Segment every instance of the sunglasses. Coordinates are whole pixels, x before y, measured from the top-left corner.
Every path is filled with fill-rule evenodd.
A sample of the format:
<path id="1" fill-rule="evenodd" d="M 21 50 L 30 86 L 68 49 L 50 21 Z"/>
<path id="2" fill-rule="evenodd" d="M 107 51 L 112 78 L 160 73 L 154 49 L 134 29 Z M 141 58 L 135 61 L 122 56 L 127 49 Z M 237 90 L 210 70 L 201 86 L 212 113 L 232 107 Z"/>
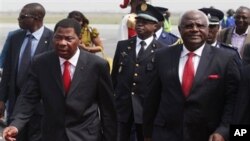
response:
<path id="1" fill-rule="evenodd" d="M 28 18 L 35 18 L 35 17 L 31 15 L 26 14 L 24 15 L 19 15 L 18 19 L 22 20 Z"/>

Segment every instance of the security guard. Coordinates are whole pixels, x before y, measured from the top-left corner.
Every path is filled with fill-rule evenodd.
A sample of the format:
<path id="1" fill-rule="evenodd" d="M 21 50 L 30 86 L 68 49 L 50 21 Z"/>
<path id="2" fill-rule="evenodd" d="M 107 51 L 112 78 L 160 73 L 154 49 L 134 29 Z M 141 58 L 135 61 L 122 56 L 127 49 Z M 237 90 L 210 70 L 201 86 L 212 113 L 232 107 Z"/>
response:
<path id="1" fill-rule="evenodd" d="M 224 13 L 220 10 L 213 8 L 200 8 L 202 9 L 198 9 L 203 12 L 207 15 L 209 22 L 209 32 L 207 40 L 207 43 L 215 47 L 224 49 L 226 51 L 230 53 L 234 53 L 238 55 L 238 61 L 237 61 L 240 66 L 241 64 L 241 59 L 236 47 L 231 46 L 233 45 L 228 45 L 224 43 L 218 42 L 217 40 L 217 36 L 219 32 L 220 28 L 220 22 L 223 18 L 224 17 Z"/>
<path id="2" fill-rule="evenodd" d="M 136 129 L 137 141 L 143 141 L 143 133 L 142 129 L 143 117 L 143 103 L 146 92 L 149 91 L 151 81 L 153 77 L 153 72 L 155 71 L 154 64 L 154 55 L 156 50 L 164 45 L 157 41 L 153 36 L 158 22 L 163 21 L 163 17 L 161 13 L 155 8 L 151 5 L 144 3 L 137 6 L 136 11 L 137 16 L 136 19 L 136 24 L 135 28 L 137 33 L 137 36 L 127 40 L 119 41 L 117 45 L 115 54 L 113 62 L 112 77 L 114 87 L 115 91 L 115 100 L 116 108 L 118 116 L 118 141 L 129 141 L 131 134 L 131 128 L 134 123 Z"/>
<path id="3" fill-rule="evenodd" d="M 164 31 L 163 27 L 164 25 L 164 21 L 166 20 L 165 18 L 161 21 L 159 21 L 157 25 L 157 29 L 155 33 L 155 38 L 159 41 L 168 46 L 172 46 L 174 45 L 181 44 L 182 42 L 182 40 L 177 36 L 170 32 L 168 32 Z M 163 16 L 163 18 L 165 14 L 168 9 L 163 7 L 155 7 Z"/>

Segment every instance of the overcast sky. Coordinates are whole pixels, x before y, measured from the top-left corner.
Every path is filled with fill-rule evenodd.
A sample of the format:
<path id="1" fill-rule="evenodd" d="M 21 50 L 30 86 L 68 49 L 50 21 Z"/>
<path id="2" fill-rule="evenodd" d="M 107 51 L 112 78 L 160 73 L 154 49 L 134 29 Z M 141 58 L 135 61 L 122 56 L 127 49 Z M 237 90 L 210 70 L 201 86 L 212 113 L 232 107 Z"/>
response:
<path id="1" fill-rule="evenodd" d="M 23 6 L 24 5 L 31 2 L 38 2 L 42 4 L 45 8 L 47 11 L 60 12 L 66 12 L 74 10 L 78 10 L 86 12 L 128 12 L 130 8 L 124 9 L 120 9 L 119 4 L 121 4 L 123 0 L 0 0 L 0 11 L 20 11 L 20 10 Z M 237 8 L 242 5 L 250 7 L 250 0 L 151 0 L 151 4 L 159 6 L 167 7 L 170 10 L 174 12 L 182 12 L 191 9 L 196 9 L 204 7 L 208 7 L 213 6 L 224 11 L 230 8 L 236 9 Z"/>

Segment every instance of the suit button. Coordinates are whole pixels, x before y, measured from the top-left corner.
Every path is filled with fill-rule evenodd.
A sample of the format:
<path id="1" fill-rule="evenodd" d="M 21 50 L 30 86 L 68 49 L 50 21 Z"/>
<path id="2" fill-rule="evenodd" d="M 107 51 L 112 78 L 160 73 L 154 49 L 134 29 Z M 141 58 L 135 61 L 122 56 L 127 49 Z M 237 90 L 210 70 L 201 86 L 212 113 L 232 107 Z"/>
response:
<path id="1" fill-rule="evenodd" d="M 133 83 L 133 86 L 136 86 L 136 83 Z"/>
<path id="2" fill-rule="evenodd" d="M 136 93 L 132 92 L 131 91 L 131 95 L 134 95 Z"/>
<path id="3" fill-rule="evenodd" d="M 139 75 L 136 73 L 134 73 L 134 76 L 137 77 Z"/>
<path id="4" fill-rule="evenodd" d="M 139 67 L 139 64 L 136 64 L 136 67 Z"/>

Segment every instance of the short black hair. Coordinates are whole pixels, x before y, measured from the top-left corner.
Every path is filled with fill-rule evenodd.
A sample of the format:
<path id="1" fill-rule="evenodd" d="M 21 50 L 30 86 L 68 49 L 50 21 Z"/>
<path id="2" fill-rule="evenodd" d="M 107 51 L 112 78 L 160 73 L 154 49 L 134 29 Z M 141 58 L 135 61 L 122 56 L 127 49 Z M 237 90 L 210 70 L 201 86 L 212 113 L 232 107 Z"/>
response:
<path id="1" fill-rule="evenodd" d="M 67 18 L 65 19 L 60 20 L 55 26 L 54 31 L 55 33 L 56 31 L 58 28 L 58 27 L 69 28 L 74 28 L 74 30 L 78 37 L 80 37 L 81 33 L 81 27 L 79 23 L 80 22 L 75 21 L 77 20 Z"/>

